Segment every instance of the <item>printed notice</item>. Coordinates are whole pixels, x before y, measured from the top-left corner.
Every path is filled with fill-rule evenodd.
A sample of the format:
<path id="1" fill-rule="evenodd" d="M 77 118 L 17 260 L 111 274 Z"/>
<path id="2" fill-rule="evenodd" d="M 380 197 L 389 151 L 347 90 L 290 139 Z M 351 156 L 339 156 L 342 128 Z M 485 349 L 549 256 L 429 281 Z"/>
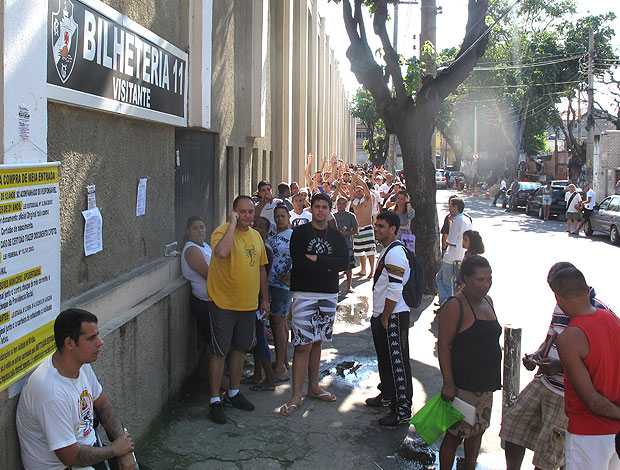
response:
<path id="1" fill-rule="evenodd" d="M 137 194 L 136 212 L 136 216 L 140 216 L 145 215 L 146 211 L 146 196 L 147 182 L 147 178 L 141 178 L 138 183 Z"/>
<path id="2" fill-rule="evenodd" d="M 35 167 L 0 165 L 0 390 L 4 389 L 33 369 L 48 355 L 54 351 L 53 324 L 60 307 L 60 237 L 58 175 L 58 164 L 42 164 Z"/>
<path id="3" fill-rule="evenodd" d="M 89 256 L 97 253 L 103 250 L 102 241 L 102 217 L 99 208 L 96 207 L 82 212 L 85 221 L 84 232 L 84 248 L 85 256 Z"/>

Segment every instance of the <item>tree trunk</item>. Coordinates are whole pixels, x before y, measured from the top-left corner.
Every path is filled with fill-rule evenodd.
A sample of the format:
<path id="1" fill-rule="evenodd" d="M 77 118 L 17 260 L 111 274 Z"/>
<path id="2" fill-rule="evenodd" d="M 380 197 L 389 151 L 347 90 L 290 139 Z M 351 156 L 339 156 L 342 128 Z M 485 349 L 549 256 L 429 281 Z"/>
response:
<path id="1" fill-rule="evenodd" d="M 412 230 L 416 237 L 416 253 L 425 271 L 425 293 L 433 295 L 436 291 L 435 274 L 439 269 L 441 260 L 439 242 L 439 230 L 436 206 L 436 190 L 434 162 L 431 153 L 431 138 L 434 127 L 434 123 L 422 112 L 413 112 L 401 120 L 396 133 L 401 146 L 405 175 L 417 175 L 416 184 L 411 184 L 411 176 L 407 181 L 407 188 L 415 214 L 412 224 Z"/>

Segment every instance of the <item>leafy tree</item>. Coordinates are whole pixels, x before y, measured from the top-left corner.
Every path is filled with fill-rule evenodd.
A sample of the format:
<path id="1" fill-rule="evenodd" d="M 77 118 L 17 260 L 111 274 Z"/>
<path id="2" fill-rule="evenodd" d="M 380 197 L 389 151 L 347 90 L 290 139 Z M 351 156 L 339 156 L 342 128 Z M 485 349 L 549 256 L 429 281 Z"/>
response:
<path id="1" fill-rule="evenodd" d="M 352 116 L 359 119 L 366 126 L 368 134 L 368 138 L 363 143 L 364 148 L 368 153 L 370 162 L 377 167 L 384 165 L 388 155 L 389 147 L 389 138 L 390 134 L 386 133 L 383 123 L 376 111 L 375 102 L 370 92 L 361 86 L 357 91 L 353 98 L 353 103 L 350 108 Z"/>
<path id="2" fill-rule="evenodd" d="M 488 0 L 469 0 L 469 13 L 464 40 L 455 61 L 434 76 L 421 72 L 418 80 L 405 80 L 401 67 L 405 63 L 394 49 L 389 38 L 386 27 L 389 0 L 353 0 L 353 7 L 351 0 L 335 0 L 342 2 L 344 23 L 351 44 L 347 51 L 352 71 L 362 86 L 369 91 L 375 101 L 377 113 L 384 123 L 386 130 L 397 135 L 402 150 L 407 186 L 416 215 L 412 224 L 412 228 L 417 237 L 416 250 L 427 274 L 426 291 L 435 292 L 434 273 L 438 271 L 440 260 L 438 219 L 437 221 L 434 157 L 431 151 L 431 140 L 436 124 L 440 105 L 467 77 L 473 68 L 477 59 L 483 55 L 487 42 L 485 18 L 488 7 Z M 373 16 L 373 31 L 381 39 L 383 64 L 378 64 L 368 43 L 366 28 L 362 14 L 363 6 L 369 7 Z M 396 92 L 392 93 L 388 85 L 390 78 Z"/>

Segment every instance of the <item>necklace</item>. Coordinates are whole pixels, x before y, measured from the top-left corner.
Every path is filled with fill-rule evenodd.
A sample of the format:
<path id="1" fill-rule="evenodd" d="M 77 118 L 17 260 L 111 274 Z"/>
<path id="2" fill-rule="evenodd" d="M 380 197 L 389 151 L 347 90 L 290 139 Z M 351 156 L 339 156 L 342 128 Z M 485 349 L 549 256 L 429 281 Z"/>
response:
<path id="1" fill-rule="evenodd" d="M 323 237 L 322 238 L 317 234 L 313 225 L 311 224 L 312 231 L 314 235 L 314 237 L 322 243 L 324 243 L 326 238 L 327 232 L 327 228 L 325 229 L 325 233 Z"/>

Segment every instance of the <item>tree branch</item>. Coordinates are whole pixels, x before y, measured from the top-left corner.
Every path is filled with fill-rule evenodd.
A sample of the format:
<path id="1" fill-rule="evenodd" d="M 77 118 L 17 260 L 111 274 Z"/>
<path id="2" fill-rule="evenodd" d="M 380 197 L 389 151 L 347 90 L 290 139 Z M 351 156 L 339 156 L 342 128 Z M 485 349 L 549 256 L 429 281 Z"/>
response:
<path id="1" fill-rule="evenodd" d="M 351 44 L 346 53 L 351 65 L 351 70 L 355 75 L 357 79 L 372 95 L 375 101 L 377 113 L 381 116 L 388 131 L 392 129 L 394 124 L 393 99 L 390 91 L 383 79 L 383 69 L 376 63 L 366 38 L 363 18 L 361 14 L 362 0 L 355 0 L 355 16 L 353 16 L 350 0 L 343 0 L 343 17 L 347 33 Z M 358 35 L 358 27 L 360 32 Z"/>
<path id="2" fill-rule="evenodd" d="M 384 57 L 396 91 L 397 103 L 401 106 L 405 106 L 405 104 L 410 98 L 405 89 L 404 83 L 400 66 L 399 54 L 393 48 L 387 32 L 386 25 L 388 15 L 387 8 L 387 0 L 378 0 L 373 21 L 373 26 L 375 33 L 380 38 L 384 52 Z"/>

